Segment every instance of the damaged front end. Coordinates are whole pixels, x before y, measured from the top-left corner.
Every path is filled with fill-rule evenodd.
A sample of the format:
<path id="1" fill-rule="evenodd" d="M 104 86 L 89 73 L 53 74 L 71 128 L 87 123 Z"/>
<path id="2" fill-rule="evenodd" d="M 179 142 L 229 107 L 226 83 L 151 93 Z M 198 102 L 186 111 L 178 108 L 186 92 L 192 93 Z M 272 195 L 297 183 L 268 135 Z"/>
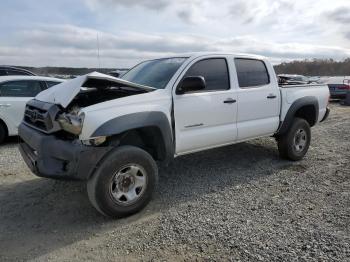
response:
<path id="1" fill-rule="evenodd" d="M 65 133 L 77 138 L 81 134 L 85 115 L 81 111 L 83 108 L 108 101 L 149 92 L 155 90 L 154 88 L 140 85 L 106 75 L 95 72 L 63 83 L 55 86 L 42 92 L 34 99 L 28 102 L 25 112 L 24 123 L 35 129 L 48 134 L 54 134 L 58 135 Z"/>
<path id="2" fill-rule="evenodd" d="M 58 116 L 57 121 L 58 121 L 60 126 L 62 129 L 63 130 L 74 135 L 80 135 L 82 131 L 84 118 L 84 113 L 83 113 L 79 115 L 75 114 L 71 114 L 63 113 Z"/>
<path id="3" fill-rule="evenodd" d="M 82 130 L 84 118 L 84 113 L 78 114 L 78 111 L 65 112 L 63 108 L 58 105 L 44 102 L 33 99 L 28 102 L 26 106 L 25 111 L 23 122 L 26 125 L 32 128 L 49 135 L 54 134 L 58 137 L 61 132 L 66 132 L 74 137 L 78 137 Z"/>
<path id="4" fill-rule="evenodd" d="M 73 179 L 84 180 L 88 179 L 96 166 L 102 158 L 111 148 L 108 144 L 104 143 L 107 137 L 95 137 L 84 140 L 79 140 L 83 129 L 85 115 L 82 113 L 82 109 L 89 106 L 120 98 L 149 92 L 155 90 L 149 87 L 145 87 L 109 76 L 97 73 L 93 73 L 88 75 L 82 76 L 53 87 L 39 94 L 35 99 L 31 100 L 27 103 L 23 121 L 19 127 L 19 134 L 21 141 L 19 148 L 23 158 L 32 172 L 41 177 L 46 177 L 58 179 Z"/>

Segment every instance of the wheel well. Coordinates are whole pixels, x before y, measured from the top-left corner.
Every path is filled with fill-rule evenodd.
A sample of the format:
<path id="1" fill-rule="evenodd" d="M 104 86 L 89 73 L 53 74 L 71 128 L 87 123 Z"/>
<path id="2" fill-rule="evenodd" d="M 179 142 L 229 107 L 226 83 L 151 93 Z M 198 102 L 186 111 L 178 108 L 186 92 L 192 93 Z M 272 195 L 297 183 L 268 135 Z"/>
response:
<path id="1" fill-rule="evenodd" d="M 7 137 L 8 134 L 8 129 L 6 124 L 1 118 L 0 120 L 0 126 L 3 126 L 5 130 L 6 134 Z"/>
<path id="2" fill-rule="evenodd" d="M 302 107 L 296 111 L 295 116 L 296 117 L 304 119 L 308 122 L 311 127 L 315 125 L 317 121 L 317 113 L 315 107 L 312 105 L 307 105 Z"/>
<path id="3" fill-rule="evenodd" d="M 127 145 L 139 147 L 147 152 L 156 160 L 165 160 L 166 156 L 166 149 L 165 144 L 162 133 L 158 127 L 152 127 L 146 127 L 135 129 L 129 130 L 123 133 L 110 138 L 110 143 L 115 146 L 120 146 Z"/>

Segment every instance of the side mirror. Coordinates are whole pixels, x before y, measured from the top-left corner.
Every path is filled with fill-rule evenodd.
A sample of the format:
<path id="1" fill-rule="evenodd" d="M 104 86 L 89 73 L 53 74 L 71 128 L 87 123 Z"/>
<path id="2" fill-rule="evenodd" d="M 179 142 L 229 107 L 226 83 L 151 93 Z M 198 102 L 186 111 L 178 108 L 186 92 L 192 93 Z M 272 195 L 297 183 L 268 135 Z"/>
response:
<path id="1" fill-rule="evenodd" d="M 108 73 L 108 74 L 114 77 L 119 78 L 120 77 L 120 73 L 113 71 L 111 72 Z"/>
<path id="2" fill-rule="evenodd" d="M 204 77 L 200 76 L 190 76 L 185 78 L 180 82 L 180 83 L 176 90 L 176 94 L 179 95 L 181 95 L 190 92 L 204 90 L 206 87 L 206 83 Z"/>

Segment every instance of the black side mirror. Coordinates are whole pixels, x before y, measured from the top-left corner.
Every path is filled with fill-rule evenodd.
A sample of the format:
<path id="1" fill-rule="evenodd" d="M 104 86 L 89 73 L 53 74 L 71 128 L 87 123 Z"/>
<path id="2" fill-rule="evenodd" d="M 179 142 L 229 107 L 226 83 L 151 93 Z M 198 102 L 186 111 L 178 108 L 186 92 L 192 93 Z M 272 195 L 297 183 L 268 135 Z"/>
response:
<path id="1" fill-rule="evenodd" d="M 184 78 L 179 85 L 176 90 L 176 94 L 179 95 L 184 94 L 190 92 L 204 90 L 206 87 L 206 83 L 204 77 L 200 76 L 190 76 L 185 78 Z"/>
<path id="2" fill-rule="evenodd" d="M 120 77 L 120 73 L 113 71 L 111 72 L 108 73 L 108 74 L 114 77 L 119 78 Z"/>

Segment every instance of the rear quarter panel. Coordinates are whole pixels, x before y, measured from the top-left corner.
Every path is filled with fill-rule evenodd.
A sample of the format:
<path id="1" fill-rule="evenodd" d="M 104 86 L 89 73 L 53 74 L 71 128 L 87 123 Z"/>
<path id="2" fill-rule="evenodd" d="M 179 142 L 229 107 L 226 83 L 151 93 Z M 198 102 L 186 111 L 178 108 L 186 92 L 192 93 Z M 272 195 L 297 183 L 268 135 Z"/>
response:
<path id="1" fill-rule="evenodd" d="M 7 114 L 4 114 L 0 112 L 0 120 L 2 120 L 5 124 L 8 130 L 8 135 L 11 136 L 17 135 L 17 127 L 15 123 L 8 118 Z"/>
<path id="2" fill-rule="evenodd" d="M 325 115 L 330 95 L 329 90 L 327 85 L 299 85 L 301 86 L 283 87 L 281 89 L 282 102 L 281 115 L 281 121 L 284 120 L 289 109 L 293 102 L 301 98 L 306 97 L 314 97 L 317 99 L 319 106 L 319 114 L 317 122 L 321 121 L 324 116 Z"/>

